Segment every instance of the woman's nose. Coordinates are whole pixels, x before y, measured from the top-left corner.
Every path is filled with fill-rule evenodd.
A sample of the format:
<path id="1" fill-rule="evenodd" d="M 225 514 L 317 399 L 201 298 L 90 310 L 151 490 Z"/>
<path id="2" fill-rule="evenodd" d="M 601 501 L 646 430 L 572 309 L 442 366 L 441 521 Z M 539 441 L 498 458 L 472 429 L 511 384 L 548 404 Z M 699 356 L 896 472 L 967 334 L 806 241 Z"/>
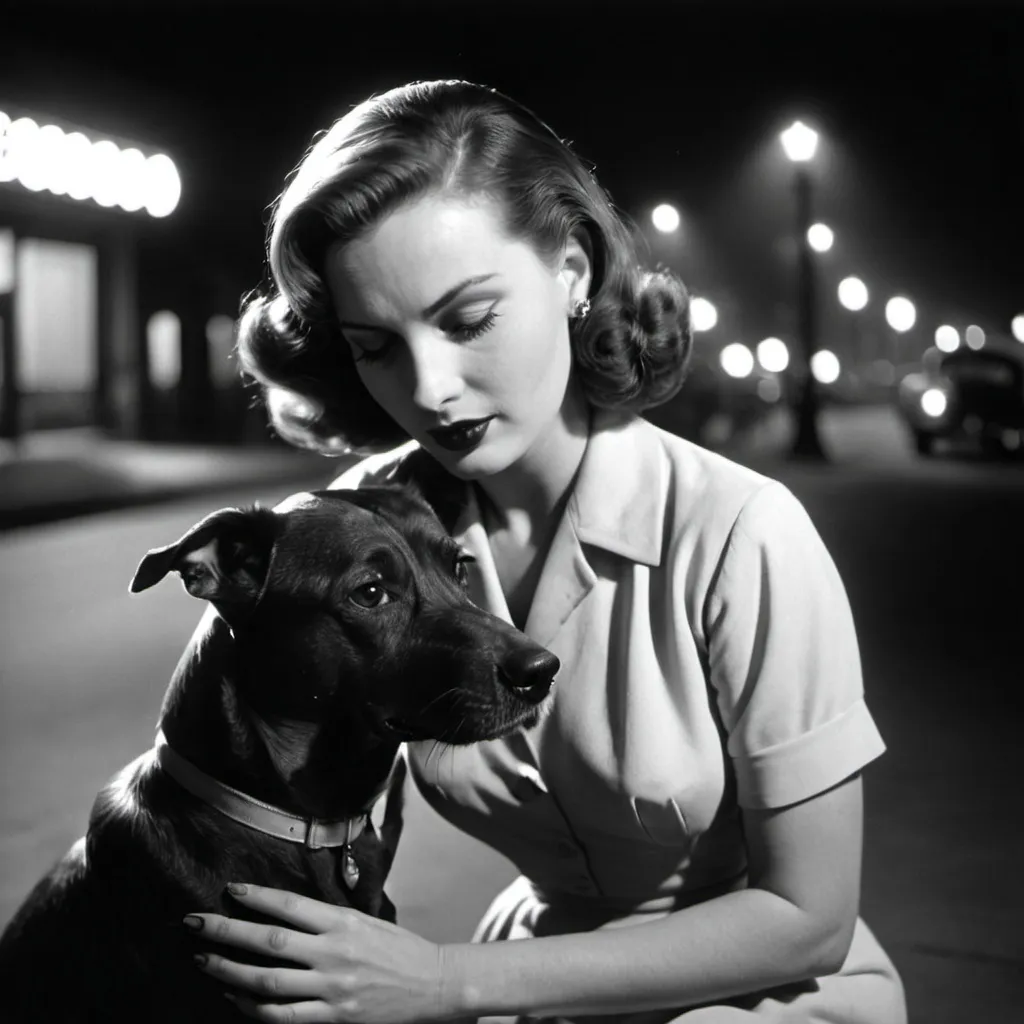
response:
<path id="1" fill-rule="evenodd" d="M 442 406 L 460 397 L 463 386 L 459 346 L 448 339 L 433 332 L 425 332 L 409 339 L 409 345 L 412 378 L 411 387 L 414 403 L 418 408 L 433 413 L 439 412 Z"/>

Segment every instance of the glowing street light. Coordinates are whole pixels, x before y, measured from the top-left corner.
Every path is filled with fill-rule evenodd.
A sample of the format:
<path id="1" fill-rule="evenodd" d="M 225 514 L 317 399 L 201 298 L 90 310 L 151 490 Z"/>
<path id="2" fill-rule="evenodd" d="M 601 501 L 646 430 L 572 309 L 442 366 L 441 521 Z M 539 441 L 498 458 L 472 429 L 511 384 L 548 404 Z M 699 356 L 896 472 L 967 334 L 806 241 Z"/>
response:
<path id="1" fill-rule="evenodd" d="M 975 351 L 980 350 L 984 346 L 986 339 L 986 335 L 983 329 L 979 325 L 972 324 L 967 327 L 965 331 L 965 340 L 967 347 Z"/>
<path id="2" fill-rule="evenodd" d="M 942 352 L 947 353 L 955 351 L 960 346 L 960 338 L 959 333 L 956 328 L 951 325 L 944 324 L 937 327 L 934 334 L 935 346 Z"/>
<path id="3" fill-rule="evenodd" d="M 747 346 L 739 342 L 735 342 L 725 346 L 720 353 L 720 364 L 723 370 L 731 377 L 738 379 L 747 378 L 753 371 L 755 363 L 753 354 Z"/>
<path id="4" fill-rule="evenodd" d="M 823 460 L 827 457 L 818 430 L 819 395 L 811 361 L 816 349 L 816 297 L 810 233 L 812 222 L 812 184 L 808 165 L 815 155 L 819 139 L 818 132 L 797 120 L 779 135 L 785 155 L 794 165 L 795 210 L 796 214 L 795 234 L 798 245 L 798 334 L 801 357 L 801 382 L 797 390 L 795 410 L 797 423 L 792 450 L 794 456 Z"/>
<path id="5" fill-rule="evenodd" d="M 1024 314 L 1018 314 L 1011 320 L 1011 331 L 1015 339 L 1024 343 Z"/>
<path id="6" fill-rule="evenodd" d="M 819 137 L 817 132 L 798 120 L 780 134 L 781 142 L 787 157 L 794 163 L 805 163 L 813 159 L 816 151 Z"/>
<path id="7" fill-rule="evenodd" d="M 700 332 L 711 330 L 718 323 L 718 315 L 716 307 L 708 300 L 702 297 L 693 297 L 690 306 L 691 318 L 693 329 Z"/>
<path id="8" fill-rule="evenodd" d="M 885 312 L 886 319 L 890 327 L 897 332 L 903 333 L 911 329 L 916 321 L 916 308 L 912 301 L 902 296 L 897 296 L 892 298 L 886 303 Z"/>
<path id="9" fill-rule="evenodd" d="M 762 367 L 768 372 L 777 373 L 783 372 L 789 364 L 789 352 L 785 342 L 775 337 L 768 337 L 759 342 L 756 349 L 757 358 Z"/>
<path id="10" fill-rule="evenodd" d="M 680 223 L 680 217 L 676 208 L 669 204 L 660 204 L 654 208 L 651 214 L 651 221 L 656 230 L 662 233 L 670 234 L 678 230 Z"/>
<path id="11" fill-rule="evenodd" d="M 808 229 L 807 236 L 808 244 L 817 252 L 821 253 L 829 251 L 832 247 L 834 242 L 834 233 L 828 226 L 819 222 L 811 225 Z"/>
<path id="12" fill-rule="evenodd" d="M 840 362 L 837 356 L 829 350 L 818 350 L 811 358 L 811 369 L 814 376 L 817 381 L 824 384 L 834 383 L 840 377 Z"/>
<path id="13" fill-rule="evenodd" d="M 841 281 L 837 290 L 840 303 L 847 309 L 855 312 L 864 309 L 869 299 L 868 289 L 862 280 L 854 276 L 849 276 Z"/>

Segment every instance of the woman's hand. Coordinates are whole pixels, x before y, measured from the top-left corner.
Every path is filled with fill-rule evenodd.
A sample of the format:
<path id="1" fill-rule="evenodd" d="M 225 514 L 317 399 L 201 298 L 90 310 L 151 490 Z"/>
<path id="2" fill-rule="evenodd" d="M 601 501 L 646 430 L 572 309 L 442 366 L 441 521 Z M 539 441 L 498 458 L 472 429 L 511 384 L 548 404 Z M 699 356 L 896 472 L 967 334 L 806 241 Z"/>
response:
<path id="1" fill-rule="evenodd" d="M 242 994 L 226 993 L 250 1018 L 278 1022 L 361 1022 L 365 1024 L 407 1024 L 455 1016 L 454 1008 L 442 1006 L 444 960 L 442 947 L 394 925 L 349 908 L 338 907 L 284 891 L 252 885 L 231 885 L 228 890 L 241 904 L 293 927 L 257 924 L 210 913 L 191 914 L 185 921 L 195 932 L 218 943 L 294 963 L 295 967 L 254 967 L 214 953 L 197 954 L 197 963 L 205 973 L 240 990 Z"/>

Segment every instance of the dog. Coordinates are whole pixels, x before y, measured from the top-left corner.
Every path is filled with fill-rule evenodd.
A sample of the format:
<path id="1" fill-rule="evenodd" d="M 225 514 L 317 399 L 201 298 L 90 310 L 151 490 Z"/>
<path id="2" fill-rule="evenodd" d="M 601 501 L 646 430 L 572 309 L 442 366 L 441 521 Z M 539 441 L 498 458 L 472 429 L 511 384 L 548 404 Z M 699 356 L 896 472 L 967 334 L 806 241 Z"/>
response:
<path id="1" fill-rule="evenodd" d="M 538 720 L 560 665 L 556 657 L 507 623 L 474 606 L 466 590 L 467 557 L 421 494 L 406 484 L 304 492 L 272 508 L 222 509 L 204 518 L 175 543 L 151 551 L 142 559 L 129 589 L 138 594 L 176 571 L 188 592 L 210 604 L 174 671 L 159 714 L 157 744 L 119 772 L 95 799 L 86 834 L 34 888 L 0 938 L 1 1007 L 4 1021 L 84 1022 L 126 1020 L 184 1023 L 244 1019 L 191 961 L 196 941 L 181 924 L 189 911 L 217 912 L 257 920 L 224 894 L 229 879 L 285 889 L 394 921 L 395 911 L 382 888 L 395 851 L 387 814 L 379 833 L 368 812 L 395 777 L 402 742 L 427 739 L 456 745 L 494 738 Z"/>

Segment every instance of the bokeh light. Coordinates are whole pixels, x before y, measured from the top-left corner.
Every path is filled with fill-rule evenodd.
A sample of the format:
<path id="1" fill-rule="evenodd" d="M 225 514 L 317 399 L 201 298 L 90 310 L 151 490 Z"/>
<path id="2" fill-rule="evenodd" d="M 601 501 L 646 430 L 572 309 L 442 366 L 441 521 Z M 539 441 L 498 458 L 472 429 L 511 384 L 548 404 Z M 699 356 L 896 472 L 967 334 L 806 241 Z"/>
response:
<path id="1" fill-rule="evenodd" d="M 805 162 L 811 160 L 816 152 L 818 140 L 818 133 L 802 122 L 798 120 L 780 134 L 780 139 L 786 155 L 792 162 Z"/>
<path id="2" fill-rule="evenodd" d="M 139 149 L 131 147 L 123 149 L 108 139 L 92 140 L 80 131 L 66 132 L 55 124 L 40 125 L 30 117 L 12 118 L 0 110 L 0 182 L 17 182 L 30 191 L 37 192 L 45 190 L 80 201 L 89 199 L 106 208 L 117 206 L 130 213 L 144 208 L 154 217 L 165 217 L 177 207 L 181 194 L 181 181 L 173 161 L 162 153 L 147 158 Z"/>
<path id="3" fill-rule="evenodd" d="M 832 247 L 834 242 L 834 232 L 826 225 L 820 222 L 811 225 L 808 229 L 807 234 L 808 244 L 816 251 L 821 253 L 829 251 Z"/>
<path id="4" fill-rule="evenodd" d="M 920 404 L 923 411 L 928 415 L 936 418 L 942 416 L 945 412 L 947 407 L 948 401 L 944 392 L 937 388 L 929 388 L 922 393 L 920 400 Z"/>
<path id="5" fill-rule="evenodd" d="M 653 209 L 651 216 L 652 225 L 661 233 L 672 233 L 678 229 L 680 222 L 680 216 L 675 207 L 669 204 L 660 204 Z"/>
<path id="6" fill-rule="evenodd" d="M 1011 331 L 1015 339 L 1024 343 L 1024 314 L 1019 314 L 1012 319 L 1011 324 Z"/>
<path id="7" fill-rule="evenodd" d="M 911 300 L 902 296 L 897 296 L 892 298 L 886 303 L 885 314 L 888 323 L 895 331 L 904 332 L 910 330 L 916 322 L 916 308 Z"/>
<path id="8" fill-rule="evenodd" d="M 734 378 L 739 379 L 749 376 L 753 371 L 755 363 L 753 354 L 747 346 L 739 342 L 734 342 L 724 347 L 720 354 L 720 364 L 725 373 Z"/>
<path id="9" fill-rule="evenodd" d="M 839 378 L 841 369 L 838 357 L 832 351 L 823 349 L 815 352 L 811 358 L 810 365 L 812 374 L 817 381 L 823 384 L 832 384 Z"/>
<path id="10" fill-rule="evenodd" d="M 986 337 L 984 330 L 976 324 L 972 324 L 967 327 L 965 331 L 965 342 L 968 347 L 976 351 L 980 349 L 985 345 Z"/>
<path id="11" fill-rule="evenodd" d="M 695 297 L 691 299 L 690 308 L 693 330 L 701 332 L 710 330 L 718 323 L 718 315 L 716 307 L 709 301 L 702 297 Z"/>
<path id="12" fill-rule="evenodd" d="M 854 276 L 850 276 L 841 280 L 837 290 L 840 303 L 846 308 L 852 311 L 859 311 L 867 305 L 869 298 L 868 289 L 862 280 Z"/>
<path id="13" fill-rule="evenodd" d="M 789 363 L 789 352 L 785 342 L 776 337 L 768 337 L 759 342 L 756 349 L 758 361 L 767 372 L 780 373 L 786 369 Z"/>
<path id="14" fill-rule="evenodd" d="M 954 351 L 960 346 L 960 338 L 959 333 L 956 328 L 951 325 L 944 324 L 936 328 L 934 336 L 936 347 L 943 352 L 949 353 Z"/>

